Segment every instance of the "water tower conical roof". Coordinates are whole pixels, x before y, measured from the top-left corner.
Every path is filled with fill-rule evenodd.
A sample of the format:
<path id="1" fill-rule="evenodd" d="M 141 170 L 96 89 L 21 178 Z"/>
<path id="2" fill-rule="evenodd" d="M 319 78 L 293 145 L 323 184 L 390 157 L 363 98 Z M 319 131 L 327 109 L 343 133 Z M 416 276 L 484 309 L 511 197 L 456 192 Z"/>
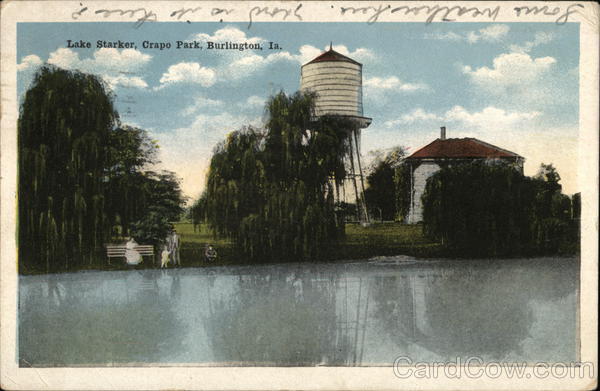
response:
<path id="1" fill-rule="evenodd" d="M 329 51 L 324 52 L 312 60 L 303 65 L 307 65 L 312 63 L 323 62 L 337 62 L 335 61 L 343 62 L 347 62 L 355 64 L 362 66 L 362 64 L 336 51 L 332 49 L 327 50 Z"/>

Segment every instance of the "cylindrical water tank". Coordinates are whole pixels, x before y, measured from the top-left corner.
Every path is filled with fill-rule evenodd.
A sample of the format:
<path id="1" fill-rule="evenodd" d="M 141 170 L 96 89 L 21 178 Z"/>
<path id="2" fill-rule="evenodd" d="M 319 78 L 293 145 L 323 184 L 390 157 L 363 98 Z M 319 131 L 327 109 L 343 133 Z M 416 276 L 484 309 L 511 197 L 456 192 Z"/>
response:
<path id="1" fill-rule="evenodd" d="M 316 105 L 316 115 L 338 115 L 363 118 L 362 93 L 362 64 L 330 49 L 301 67 L 301 91 L 313 91 L 317 94 Z"/>

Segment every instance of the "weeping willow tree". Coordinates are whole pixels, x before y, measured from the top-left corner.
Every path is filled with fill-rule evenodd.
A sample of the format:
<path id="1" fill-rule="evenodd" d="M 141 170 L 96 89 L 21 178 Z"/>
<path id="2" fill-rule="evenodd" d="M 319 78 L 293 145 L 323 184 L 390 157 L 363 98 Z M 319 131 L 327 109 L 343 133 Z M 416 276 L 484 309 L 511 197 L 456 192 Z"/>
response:
<path id="1" fill-rule="evenodd" d="M 200 223 L 206 222 L 207 216 L 207 204 L 208 200 L 207 199 L 206 192 L 203 192 L 199 198 L 192 205 L 189 209 L 188 216 L 192 222 L 195 231 L 200 229 Z"/>
<path id="2" fill-rule="evenodd" d="M 267 121 L 265 131 L 247 128 L 232 133 L 215 150 L 209 170 L 204 208 L 207 220 L 216 233 L 233 238 L 240 249 L 251 259 L 315 259 L 323 256 L 331 246 L 343 233 L 343 219 L 335 213 L 334 194 L 345 176 L 344 156 L 348 153 L 350 132 L 355 125 L 352 121 L 336 117 L 322 117 L 315 121 L 314 112 L 314 95 L 297 93 L 289 96 L 282 92 L 270 98 L 266 106 Z"/>
<path id="3" fill-rule="evenodd" d="M 93 251 L 101 245 L 111 229 L 105 212 L 104 177 L 107 158 L 105 146 L 118 117 L 113 106 L 113 100 L 102 81 L 95 76 L 43 66 L 36 75 L 32 86 L 26 93 L 20 109 L 18 124 L 18 140 L 19 158 L 18 162 L 19 218 L 19 257 L 21 265 L 36 270 L 54 271 L 71 267 L 73 263 L 92 263 Z"/>

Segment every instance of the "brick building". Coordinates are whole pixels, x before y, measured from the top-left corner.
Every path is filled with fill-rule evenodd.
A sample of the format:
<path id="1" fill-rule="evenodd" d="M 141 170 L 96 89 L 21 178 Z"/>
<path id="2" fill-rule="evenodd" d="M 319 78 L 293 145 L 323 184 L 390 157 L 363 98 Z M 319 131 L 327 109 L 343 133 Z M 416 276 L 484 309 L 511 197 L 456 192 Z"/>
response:
<path id="1" fill-rule="evenodd" d="M 405 159 L 410 168 L 411 191 L 410 206 L 407 221 L 410 225 L 422 221 L 422 196 L 424 192 L 427 179 L 441 169 L 441 166 L 467 162 L 482 161 L 492 163 L 509 164 L 515 166 L 522 174 L 524 158 L 516 153 L 503 149 L 474 138 L 446 138 L 446 129 L 442 126 L 440 137 L 429 144 L 421 148 Z"/>

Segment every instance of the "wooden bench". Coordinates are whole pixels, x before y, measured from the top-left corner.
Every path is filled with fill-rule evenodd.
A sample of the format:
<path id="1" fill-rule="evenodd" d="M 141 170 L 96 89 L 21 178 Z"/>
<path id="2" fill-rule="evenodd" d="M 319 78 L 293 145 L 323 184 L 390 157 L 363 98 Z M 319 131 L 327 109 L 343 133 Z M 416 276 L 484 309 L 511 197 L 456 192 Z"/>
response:
<path id="1" fill-rule="evenodd" d="M 126 244 L 107 244 L 105 245 L 109 263 L 110 265 L 110 258 L 114 258 L 125 257 L 126 249 Z M 139 252 L 141 256 L 154 256 L 154 249 L 153 245 L 136 245 L 135 250 Z"/>

